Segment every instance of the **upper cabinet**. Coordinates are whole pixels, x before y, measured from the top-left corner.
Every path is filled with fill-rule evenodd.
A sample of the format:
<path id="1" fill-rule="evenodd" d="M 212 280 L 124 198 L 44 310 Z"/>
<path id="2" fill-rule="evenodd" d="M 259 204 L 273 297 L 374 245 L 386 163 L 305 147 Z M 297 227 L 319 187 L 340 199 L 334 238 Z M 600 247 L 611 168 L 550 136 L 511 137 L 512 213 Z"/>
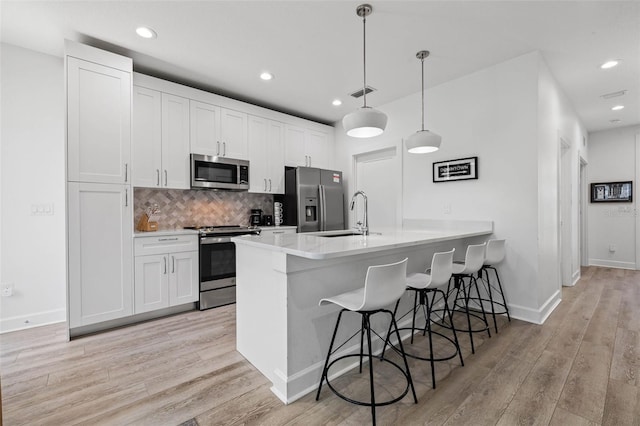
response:
<path id="1" fill-rule="evenodd" d="M 130 182 L 131 116 L 131 72 L 74 57 L 68 55 L 67 60 L 67 180 L 78 182 L 113 183 L 125 184 Z"/>
<path id="2" fill-rule="evenodd" d="M 248 151 L 247 146 L 248 142 L 247 117 L 246 113 L 241 112 L 194 100 L 190 100 L 191 140 L 191 152 L 198 154 L 243 159 L 248 159 Z"/>
<path id="3" fill-rule="evenodd" d="M 281 194 L 284 194 L 284 124 L 279 122 L 260 117 L 250 115 L 248 118 L 249 124 L 248 134 L 249 138 L 250 180 L 249 192 Z"/>
<path id="4" fill-rule="evenodd" d="M 189 141 L 189 100 L 181 97 L 134 85 L 133 97 L 133 185 L 140 187 L 186 189 L 190 188 Z"/>
<path id="5" fill-rule="evenodd" d="M 333 137 L 331 133 L 314 129 L 291 125 L 285 126 L 285 165 L 294 167 L 298 166 L 322 168 L 332 168 L 333 154 Z"/>

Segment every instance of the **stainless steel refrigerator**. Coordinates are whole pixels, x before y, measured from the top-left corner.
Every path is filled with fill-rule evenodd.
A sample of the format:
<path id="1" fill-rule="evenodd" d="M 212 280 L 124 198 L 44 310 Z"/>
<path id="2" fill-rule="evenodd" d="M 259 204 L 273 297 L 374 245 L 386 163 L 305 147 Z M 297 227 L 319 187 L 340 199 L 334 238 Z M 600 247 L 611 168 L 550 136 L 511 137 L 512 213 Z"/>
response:
<path id="1" fill-rule="evenodd" d="M 287 168 L 285 174 L 284 221 L 285 225 L 297 226 L 297 232 L 305 232 L 339 230 L 343 230 L 345 225 L 344 211 L 344 192 L 342 178 L 342 172 L 308 167 L 299 167 L 295 168 Z"/>

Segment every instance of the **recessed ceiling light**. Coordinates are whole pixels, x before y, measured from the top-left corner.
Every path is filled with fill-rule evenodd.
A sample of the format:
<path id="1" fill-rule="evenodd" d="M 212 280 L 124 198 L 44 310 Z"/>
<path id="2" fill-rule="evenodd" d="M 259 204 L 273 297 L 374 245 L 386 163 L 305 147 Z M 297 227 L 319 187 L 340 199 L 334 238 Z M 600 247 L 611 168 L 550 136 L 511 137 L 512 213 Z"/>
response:
<path id="1" fill-rule="evenodd" d="M 157 37 L 157 33 L 152 29 L 147 27 L 139 27 L 136 29 L 136 33 L 141 37 L 149 39 Z"/>
<path id="2" fill-rule="evenodd" d="M 617 105 L 611 108 L 614 111 L 616 111 L 624 109 L 624 106 L 622 105 Z"/>
<path id="3" fill-rule="evenodd" d="M 339 99 L 335 99 L 332 101 L 332 105 L 336 106 L 340 106 L 342 103 L 343 102 Z"/>
<path id="4" fill-rule="evenodd" d="M 263 80 L 267 81 L 273 79 L 274 75 L 269 72 L 264 72 L 260 74 L 260 78 Z"/>
<path id="5" fill-rule="evenodd" d="M 600 66 L 603 69 L 607 69 L 612 68 L 618 65 L 619 64 L 619 60 L 611 60 L 604 63 Z"/>
<path id="6" fill-rule="evenodd" d="M 614 124 L 618 124 L 621 123 L 621 120 L 619 119 L 614 119 L 610 120 L 610 123 Z"/>

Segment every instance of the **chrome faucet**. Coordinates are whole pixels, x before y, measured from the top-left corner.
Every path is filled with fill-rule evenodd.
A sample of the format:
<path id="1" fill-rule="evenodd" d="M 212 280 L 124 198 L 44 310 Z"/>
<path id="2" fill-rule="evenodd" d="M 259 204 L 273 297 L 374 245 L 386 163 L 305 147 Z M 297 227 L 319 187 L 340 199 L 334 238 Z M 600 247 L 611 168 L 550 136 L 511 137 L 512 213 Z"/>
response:
<path id="1" fill-rule="evenodd" d="M 366 236 L 369 235 L 368 222 L 368 202 L 366 194 L 361 190 L 354 193 L 351 200 L 350 206 L 350 210 L 353 211 L 355 206 L 355 202 L 358 195 L 362 195 L 364 202 L 364 213 L 363 220 L 357 222 L 357 228 L 359 232 Z"/>

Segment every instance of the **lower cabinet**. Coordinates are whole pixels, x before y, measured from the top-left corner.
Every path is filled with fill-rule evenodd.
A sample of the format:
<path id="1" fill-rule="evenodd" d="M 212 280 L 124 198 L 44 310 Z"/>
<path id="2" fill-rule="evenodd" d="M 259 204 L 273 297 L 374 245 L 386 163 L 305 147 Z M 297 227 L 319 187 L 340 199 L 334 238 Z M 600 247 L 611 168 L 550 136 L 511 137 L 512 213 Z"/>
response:
<path id="1" fill-rule="evenodd" d="M 69 325 L 71 329 L 125 317 L 132 314 L 132 248 L 131 244 L 132 228 L 132 197 L 129 185 L 95 183 L 68 182 L 68 280 L 69 302 Z"/>
<path id="2" fill-rule="evenodd" d="M 184 236 L 136 237 L 135 243 L 134 311 L 136 314 L 197 301 L 199 293 L 198 236 Z"/>

